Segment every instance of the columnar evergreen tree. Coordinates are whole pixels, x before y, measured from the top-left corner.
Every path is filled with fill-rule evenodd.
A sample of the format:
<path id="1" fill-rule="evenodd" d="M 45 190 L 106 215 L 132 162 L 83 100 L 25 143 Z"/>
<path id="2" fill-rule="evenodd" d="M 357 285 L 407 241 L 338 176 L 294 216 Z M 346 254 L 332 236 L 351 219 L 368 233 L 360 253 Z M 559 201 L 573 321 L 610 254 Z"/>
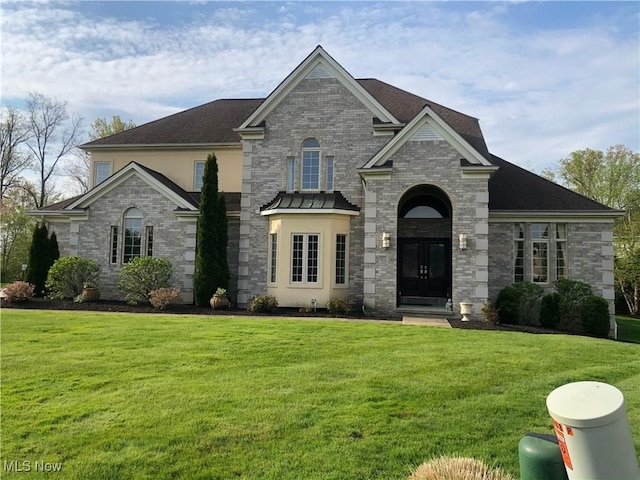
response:
<path id="1" fill-rule="evenodd" d="M 207 306 L 217 288 L 228 288 L 229 272 L 226 253 L 227 249 L 227 221 L 224 200 L 218 191 L 218 172 L 217 159 L 213 153 L 208 156 L 204 169 L 200 201 L 200 212 L 198 220 L 197 239 L 197 248 L 193 281 L 194 285 L 194 298 L 197 306 Z"/>
<path id="2" fill-rule="evenodd" d="M 35 285 L 34 293 L 37 295 L 43 295 L 48 271 L 52 264 L 51 257 L 51 250 L 47 227 L 43 221 L 35 227 L 33 232 L 26 272 L 27 278 L 27 282 Z"/>
<path id="3" fill-rule="evenodd" d="M 58 243 L 56 233 L 52 232 L 49 238 L 50 258 L 50 263 L 49 267 L 51 267 L 56 260 L 60 258 L 59 246 Z"/>

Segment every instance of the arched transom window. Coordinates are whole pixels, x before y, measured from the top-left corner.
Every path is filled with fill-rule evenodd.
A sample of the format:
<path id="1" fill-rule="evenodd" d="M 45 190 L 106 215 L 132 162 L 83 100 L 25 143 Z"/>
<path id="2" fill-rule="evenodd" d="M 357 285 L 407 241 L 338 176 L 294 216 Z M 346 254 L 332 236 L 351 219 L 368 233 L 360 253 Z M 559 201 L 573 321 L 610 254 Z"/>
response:
<path id="1" fill-rule="evenodd" d="M 142 212 L 137 208 L 130 208 L 125 212 L 124 219 L 124 230 L 123 263 L 127 263 L 132 259 L 141 256 L 142 252 L 143 225 L 142 218 Z"/>

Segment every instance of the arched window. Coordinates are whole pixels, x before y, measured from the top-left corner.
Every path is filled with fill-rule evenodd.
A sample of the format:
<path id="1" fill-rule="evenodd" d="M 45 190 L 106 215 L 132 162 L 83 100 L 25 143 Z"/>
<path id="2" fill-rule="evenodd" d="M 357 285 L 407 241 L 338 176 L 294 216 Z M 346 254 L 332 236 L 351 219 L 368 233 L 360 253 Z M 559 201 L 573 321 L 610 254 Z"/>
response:
<path id="1" fill-rule="evenodd" d="M 142 256 L 142 245 L 143 231 L 142 212 L 137 208 L 129 208 L 124 215 L 124 233 L 123 256 L 123 263 L 128 263 L 131 259 Z"/>
<path id="2" fill-rule="evenodd" d="M 320 143 L 315 139 L 311 138 L 304 141 L 302 147 L 302 165 L 301 190 L 318 190 L 320 183 Z"/>

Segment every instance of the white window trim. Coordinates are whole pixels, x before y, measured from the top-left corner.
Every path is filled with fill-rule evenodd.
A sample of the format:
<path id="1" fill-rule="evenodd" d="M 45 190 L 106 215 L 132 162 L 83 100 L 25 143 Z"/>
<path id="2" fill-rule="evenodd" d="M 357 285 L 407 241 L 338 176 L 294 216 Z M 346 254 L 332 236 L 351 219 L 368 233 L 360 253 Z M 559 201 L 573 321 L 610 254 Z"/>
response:
<path id="1" fill-rule="evenodd" d="M 112 175 L 112 162 L 108 161 L 96 161 L 93 165 L 94 170 L 93 173 L 93 185 L 94 187 L 103 182 Z M 98 165 L 107 165 L 108 169 L 108 173 L 106 177 L 98 182 Z"/>
<path id="2" fill-rule="evenodd" d="M 303 147 L 301 151 L 300 166 L 300 191 L 320 191 L 322 184 L 322 170 L 323 164 L 321 147 Z M 318 152 L 318 169 L 317 173 L 318 179 L 317 187 L 313 188 L 304 188 L 304 171 L 305 159 L 304 157 L 306 152 Z M 307 139 L 306 141 L 312 139 Z"/>
<path id="3" fill-rule="evenodd" d="M 278 265 L 277 263 L 278 259 L 278 232 L 270 232 L 269 236 L 268 257 L 268 284 L 273 286 L 277 285 Z"/>
<path id="4" fill-rule="evenodd" d="M 291 242 L 289 268 L 289 283 L 293 286 L 298 286 L 311 285 L 316 286 L 321 283 L 322 273 L 321 269 L 322 265 L 322 235 L 319 233 L 304 233 L 296 232 L 291 234 Z M 303 236 L 302 275 L 302 281 L 293 281 L 294 242 L 294 236 Z M 317 253 L 317 268 L 316 281 L 308 281 L 308 268 L 309 238 L 313 236 L 317 237 L 317 244 L 318 248 Z"/>
<path id="5" fill-rule="evenodd" d="M 193 185 L 194 191 L 200 191 L 202 187 L 202 178 L 204 174 L 204 167 L 206 163 L 206 161 L 202 160 L 196 160 L 198 161 L 194 161 L 193 174 Z M 202 165 L 202 175 L 199 180 L 198 178 L 198 165 Z M 200 186 L 198 186 L 198 183 L 200 183 Z M 200 182 L 197 181 L 200 180 Z"/>
<path id="6" fill-rule="evenodd" d="M 349 235 L 346 233 L 336 233 L 334 239 L 335 243 L 334 246 L 335 250 L 333 284 L 335 288 L 349 288 Z M 338 258 L 337 245 L 337 241 L 338 235 L 342 235 L 345 237 L 344 266 L 344 283 L 337 283 L 337 262 Z"/>

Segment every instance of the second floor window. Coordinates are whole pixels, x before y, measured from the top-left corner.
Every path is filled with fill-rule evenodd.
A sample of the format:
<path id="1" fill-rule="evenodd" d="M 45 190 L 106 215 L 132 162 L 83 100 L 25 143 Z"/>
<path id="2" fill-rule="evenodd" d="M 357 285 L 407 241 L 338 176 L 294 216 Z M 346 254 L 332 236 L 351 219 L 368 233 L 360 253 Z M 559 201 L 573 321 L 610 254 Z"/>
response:
<path id="1" fill-rule="evenodd" d="M 302 155 L 301 190 L 318 190 L 320 185 L 320 143 L 315 139 L 307 139 L 303 144 Z"/>
<path id="2" fill-rule="evenodd" d="M 197 161 L 194 165 L 194 191 L 200 191 L 202 187 L 203 183 L 203 178 L 205 162 L 203 161 Z"/>
<path id="3" fill-rule="evenodd" d="M 94 162 L 94 186 L 98 185 L 105 180 L 110 176 L 110 162 Z"/>

